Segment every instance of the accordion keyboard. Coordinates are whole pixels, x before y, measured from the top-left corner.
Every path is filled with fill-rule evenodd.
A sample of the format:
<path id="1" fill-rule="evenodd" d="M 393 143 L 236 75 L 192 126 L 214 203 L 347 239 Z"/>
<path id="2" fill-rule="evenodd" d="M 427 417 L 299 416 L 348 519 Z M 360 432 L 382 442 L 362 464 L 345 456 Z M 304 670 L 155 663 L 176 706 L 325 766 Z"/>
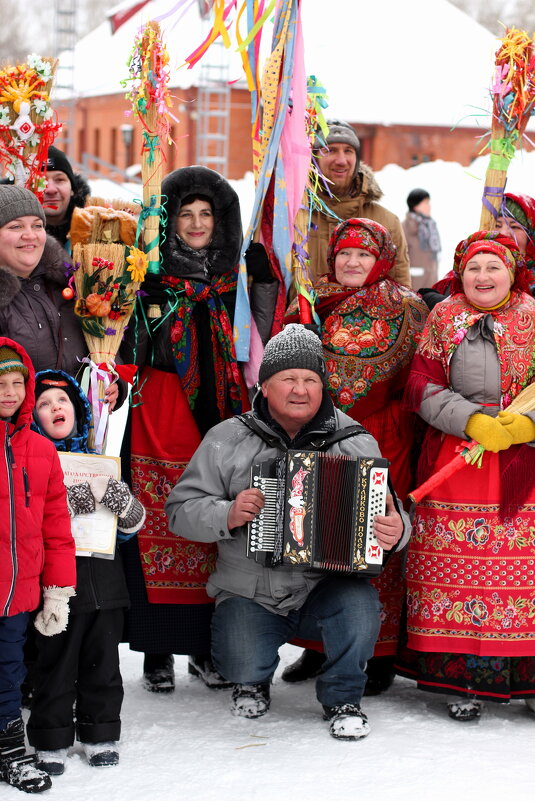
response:
<path id="1" fill-rule="evenodd" d="M 263 476 L 254 476 L 252 483 L 253 487 L 258 489 L 264 494 L 265 504 L 261 511 L 250 524 L 249 550 L 252 552 L 259 551 L 275 551 L 277 532 L 277 504 L 279 495 L 278 482 L 278 478 L 270 478 Z"/>

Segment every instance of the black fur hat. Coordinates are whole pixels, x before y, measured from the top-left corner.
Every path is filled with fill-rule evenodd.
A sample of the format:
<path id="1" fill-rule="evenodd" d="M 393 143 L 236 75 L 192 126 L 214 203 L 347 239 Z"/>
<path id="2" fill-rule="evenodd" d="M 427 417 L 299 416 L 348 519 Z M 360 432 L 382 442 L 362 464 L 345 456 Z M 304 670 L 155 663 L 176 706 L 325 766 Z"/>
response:
<path id="1" fill-rule="evenodd" d="M 243 237 L 238 195 L 225 178 L 211 169 L 201 166 L 192 166 L 178 169 L 168 175 L 162 182 L 162 192 L 167 212 L 167 224 L 164 241 L 160 244 L 164 270 L 170 275 L 183 276 L 192 271 L 194 265 L 189 265 L 187 256 L 178 246 L 176 235 L 176 218 L 184 199 L 192 195 L 201 195 L 207 197 L 213 206 L 214 218 L 214 231 L 211 241 L 205 250 L 209 272 L 213 274 L 222 274 L 234 269 L 239 262 Z"/>

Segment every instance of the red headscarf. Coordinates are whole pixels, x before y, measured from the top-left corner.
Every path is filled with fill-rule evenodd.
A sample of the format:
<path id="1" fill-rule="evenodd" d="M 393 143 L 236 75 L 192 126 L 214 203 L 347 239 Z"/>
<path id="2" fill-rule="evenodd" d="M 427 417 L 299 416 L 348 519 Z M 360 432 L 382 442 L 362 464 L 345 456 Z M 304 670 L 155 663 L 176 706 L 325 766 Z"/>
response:
<path id="1" fill-rule="evenodd" d="M 376 262 L 364 281 L 364 285 L 369 285 L 386 277 L 394 265 L 396 256 L 396 247 L 387 229 L 375 221 L 365 218 L 351 218 L 337 225 L 330 239 L 327 252 L 327 264 L 329 268 L 329 281 L 336 281 L 335 272 L 335 256 L 342 248 L 358 248 L 369 252 L 376 258 Z"/>
<path id="2" fill-rule="evenodd" d="M 514 277 L 511 288 L 523 291 L 529 291 L 528 275 L 525 260 L 514 240 L 496 231 L 477 231 L 459 243 L 455 251 L 453 269 L 454 277 L 452 283 L 452 294 L 462 292 L 462 276 L 467 263 L 476 253 L 484 252 L 496 254 L 501 260 Z"/>
<path id="3" fill-rule="evenodd" d="M 512 217 L 522 226 L 528 237 L 525 255 L 526 260 L 531 263 L 531 270 L 535 261 L 535 199 L 527 195 L 523 194 L 518 195 L 511 193 L 504 193 L 501 211 L 505 217 Z"/>

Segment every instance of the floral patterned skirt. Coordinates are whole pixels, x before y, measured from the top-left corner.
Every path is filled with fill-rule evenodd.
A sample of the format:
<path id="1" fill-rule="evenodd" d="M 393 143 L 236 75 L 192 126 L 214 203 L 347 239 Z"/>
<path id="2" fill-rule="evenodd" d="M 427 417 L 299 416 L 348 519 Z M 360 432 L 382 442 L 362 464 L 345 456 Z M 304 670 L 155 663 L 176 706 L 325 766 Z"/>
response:
<path id="1" fill-rule="evenodd" d="M 401 675 L 416 680 L 420 689 L 440 693 L 447 693 L 492 701 L 506 702 L 512 699 L 527 698 L 535 698 L 535 657 L 478 657 L 473 655 L 444 653 L 426 653 L 403 649 L 396 661 L 396 671 Z"/>
<path id="2" fill-rule="evenodd" d="M 409 648 L 429 653 L 471 655 L 475 657 L 535 657 L 535 487 L 531 489 L 527 501 L 514 516 L 501 520 L 499 515 L 500 473 L 498 454 L 485 452 L 481 470 L 468 464 L 437 488 L 431 496 L 417 506 L 407 563 L 407 627 Z M 436 465 L 437 470 L 452 459 L 460 442 L 456 437 L 446 435 Z"/>
<path id="3" fill-rule="evenodd" d="M 205 604 L 213 602 L 205 592 L 206 581 L 216 565 L 217 545 L 192 542 L 174 534 L 168 530 L 164 506 L 168 496 L 200 442 L 200 435 L 177 375 L 146 367 L 140 377 L 143 403 L 132 410 L 132 452 L 131 459 L 133 491 L 147 511 L 145 524 L 137 536 L 148 601 L 157 604 Z"/>

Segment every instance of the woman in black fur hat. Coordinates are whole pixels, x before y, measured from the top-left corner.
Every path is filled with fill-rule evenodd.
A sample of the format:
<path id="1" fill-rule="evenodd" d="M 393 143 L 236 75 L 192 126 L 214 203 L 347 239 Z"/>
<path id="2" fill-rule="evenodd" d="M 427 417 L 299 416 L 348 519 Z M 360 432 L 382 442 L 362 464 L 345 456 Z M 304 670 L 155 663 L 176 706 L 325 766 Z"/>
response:
<path id="1" fill-rule="evenodd" d="M 128 618 L 126 636 L 131 648 L 145 653 L 144 687 L 160 693 L 174 690 L 173 653 L 189 654 L 189 672 L 200 676 L 211 687 L 229 686 L 212 668 L 210 658 L 210 623 L 213 605 L 204 588 L 215 564 L 215 546 L 189 542 L 169 533 L 163 507 L 170 492 L 208 428 L 248 407 L 247 393 L 233 344 L 233 322 L 242 233 L 238 196 L 228 182 L 216 172 L 201 166 L 177 169 L 163 180 L 162 194 L 166 199 L 167 220 L 161 243 L 161 275 L 149 275 L 141 289 L 146 293 L 143 308 L 160 306 L 161 317 L 149 320 L 149 332 L 142 315 L 137 320 L 133 360 L 143 368 L 139 379 L 140 403 L 132 411 L 131 465 L 133 490 L 147 509 L 147 520 L 137 543 L 127 545 L 125 555 L 132 605 Z M 268 270 L 263 277 L 268 283 L 272 280 Z"/>

